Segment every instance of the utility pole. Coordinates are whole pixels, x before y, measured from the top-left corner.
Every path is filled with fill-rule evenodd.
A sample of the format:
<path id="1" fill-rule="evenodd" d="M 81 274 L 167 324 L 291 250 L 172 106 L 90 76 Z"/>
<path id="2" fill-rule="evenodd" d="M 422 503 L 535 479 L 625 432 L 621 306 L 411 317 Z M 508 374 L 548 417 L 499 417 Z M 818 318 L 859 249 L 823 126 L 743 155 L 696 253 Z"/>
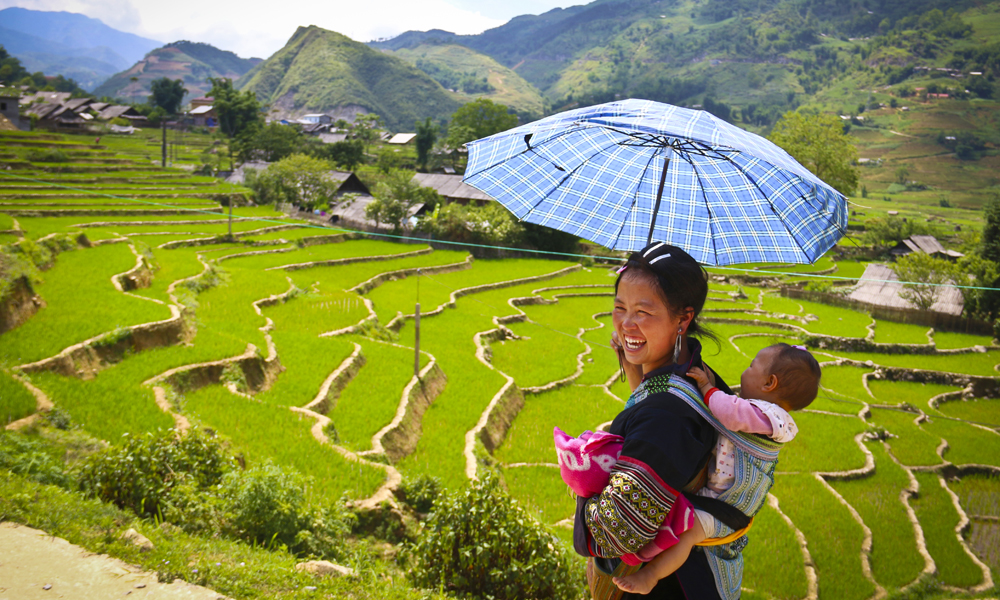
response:
<path id="1" fill-rule="evenodd" d="M 165 168 L 167 161 L 167 147 L 166 124 L 166 120 L 165 118 L 161 120 L 162 134 L 162 167 Z"/>

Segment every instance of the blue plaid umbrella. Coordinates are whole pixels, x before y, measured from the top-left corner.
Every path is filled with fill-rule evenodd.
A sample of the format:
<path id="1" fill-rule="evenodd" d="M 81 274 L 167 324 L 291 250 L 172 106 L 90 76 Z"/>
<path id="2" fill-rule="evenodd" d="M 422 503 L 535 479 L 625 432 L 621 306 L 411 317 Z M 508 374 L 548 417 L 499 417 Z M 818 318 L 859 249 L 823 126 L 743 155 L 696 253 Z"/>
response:
<path id="1" fill-rule="evenodd" d="M 469 160 L 464 181 L 496 199 L 521 220 L 561 230 L 617 250 L 635 251 L 655 238 L 683 248 L 702 264 L 718 266 L 748 262 L 813 263 L 847 231 L 847 199 L 806 169 L 775 144 L 703 112 L 642 100 L 624 100 L 560 113 L 468 144 Z"/>

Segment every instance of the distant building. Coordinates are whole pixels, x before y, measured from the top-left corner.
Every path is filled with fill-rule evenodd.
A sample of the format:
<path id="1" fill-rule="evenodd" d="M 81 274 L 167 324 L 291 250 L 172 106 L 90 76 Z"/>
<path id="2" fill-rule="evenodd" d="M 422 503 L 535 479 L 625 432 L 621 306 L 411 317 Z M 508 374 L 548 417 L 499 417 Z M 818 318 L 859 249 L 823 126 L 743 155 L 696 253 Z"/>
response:
<path id="1" fill-rule="evenodd" d="M 192 110 L 201 106 L 210 106 L 214 104 L 214 97 L 200 97 L 191 99 L 189 103 Z"/>
<path id="2" fill-rule="evenodd" d="M 416 173 L 412 180 L 421 186 L 431 188 L 447 200 L 463 204 L 472 204 L 484 205 L 495 200 L 493 198 L 475 188 L 464 183 L 462 175 Z"/>
<path id="3" fill-rule="evenodd" d="M 192 119 L 194 127 L 215 127 L 218 123 L 218 118 L 216 113 L 212 104 L 203 104 L 191 109 L 188 114 Z"/>
<path id="4" fill-rule="evenodd" d="M 321 142 L 325 144 L 329 144 L 341 142 L 347 140 L 347 133 L 329 133 L 323 132 L 325 133 L 320 133 L 316 136 Z"/>
<path id="5" fill-rule="evenodd" d="M 404 145 L 408 144 L 414 140 L 417 134 L 414 133 L 397 133 L 387 140 L 387 144 L 400 145 Z"/>
<path id="6" fill-rule="evenodd" d="M 851 299 L 871 305 L 905 309 L 917 308 L 899 295 L 904 289 L 894 271 L 886 265 L 878 264 L 869 264 L 866 268 L 858 285 L 849 295 Z M 935 302 L 931 308 L 932 311 L 959 316 L 963 312 L 964 300 L 960 291 L 952 286 L 941 286 Z"/>
<path id="7" fill-rule="evenodd" d="M 307 114 L 300 118 L 299 121 L 304 124 L 317 124 L 328 125 L 333 121 L 331 116 L 324 114 L 319 113 L 315 114 Z"/>
<path id="8" fill-rule="evenodd" d="M 366 185 L 352 172 L 329 171 L 328 177 L 339 185 L 335 195 L 339 196 L 350 193 L 366 196 L 372 195 Z M 251 170 L 262 171 L 267 169 L 272 163 L 261 161 L 249 161 L 242 164 L 233 171 L 225 180 L 227 183 L 238 184 L 244 184 L 246 180 L 246 171 Z"/>
<path id="9" fill-rule="evenodd" d="M 20 92 L 14 88 L 8 88 L 0 87 L 0 113 L 16 127 L 21 128 L 20 119 L 20 110 L 19 106 Z"/>
<path id="10" fill-rule="evenodd" d="M 140 114 L 132 106 L 118 105 L 112 105 L 103 109 L 97 116 L 98 120 L 109 121 L 119 117 L 131 121 L 133 125 L 147 121 L 146 117 Z"/>
<path id="11" fill-rule="evenodd" d="M 943 258 L 953 260 L 960 258 L 965 255 L 954 250 L 945 249 L 935 237 L 930 235 L 916 235 L 902 241 L 890 250 L 890 254 L 896 257 L 904 256 L 916 252 L 922 252 L 937 258 Z"/>
<path id="12" fill-rule="evenodd" d="M 367 230 L 377 230 L 375 221 L 368 219 L 365 213 L 366 206 L 376 199 L 369 195 L 361 195 L 349 200 L 340 202 L 330 210 L 330 222 L 354 227 Z M 426 207 L 422 202 L 408 208 L 406 218 L 403 224 L 404 228 L 411 228 L 417 217 L 425 212 Z M 392 227 L 385 224 L 380 224 L 380 228 L 387 229 Z"/>

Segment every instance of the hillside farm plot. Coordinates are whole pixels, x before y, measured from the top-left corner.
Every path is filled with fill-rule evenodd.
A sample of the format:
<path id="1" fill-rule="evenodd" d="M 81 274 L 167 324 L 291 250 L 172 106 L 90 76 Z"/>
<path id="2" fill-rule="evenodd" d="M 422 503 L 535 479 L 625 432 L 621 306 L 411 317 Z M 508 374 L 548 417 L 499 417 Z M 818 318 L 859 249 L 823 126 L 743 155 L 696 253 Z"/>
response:
<path id="1" fill-rule="evenodd" d="M 118 445 L 130 437 L 177 426 L 173 413 L 218 432 L 249 467 L 272 462 L 310 475 L 309 496 L 322 503 L 370 498 L 395 467 L 408 479 L 431 475 L 452 491 L 487 469 L 496 469 L 510 494 L 569 545 L 574 502 L 557 470 L 551 430 L 557 426 L 574 436 L 614 419 L 632 390 L 617 378 L 618 358 L 609 348 L 614 269 L 539 259 L 475 259 L 460 251 L 432 249 L 426 242 L 403 244 L 293 220 L 267 206 L 235 208 L 232 241 L 226 216 L 212 195 L 246 192 L 179 169 L 152 166 L 146 139 L 110 140 L 93 149 L 93 140 L 64 136 L 49 142 L 75 146 L 67 172 L 52 172 L 52 165 L 22 161 L 11 171 L 42 183 L 0 176 L 0 232 L 19 226 L 30 240 L 65 232 L 108 244 L 60 253 L 35 289 L 48 305 L 0 338 L 3 368 L 47 357 L 90 337 L 169 317 L 168 303 L 179 302 L 186 326 L 181 343 L 126 353 L 79 378 L 45 372 L 27 375 L 75 431 Z M 1000 468 L 999 401 L 987 398 L 953 400 L 930 406 L 930 399 L 961 386 L 924 383 L 862 377 L 884 366 L 996 377 L 1000 354 L 989 337 L 937 331 L 932 338 L 938 349 L 971 349 L 959 354 L 909 354 L 879 346 L 873 352 L 813 351 L 821 363 L 843 357 L 873 366 L 829 365 L 823 369 L 823 390 L 807 410 L 795 414 L 800 434 L 781 451 L 773 493 L 781 512 L 768 503 L 757 516 L 745 554 L 744 597 L 755 600 L 802 599 L 811 591 L 800 532 L 818 576 L 818 600 L 869 600 L 879 584 L 891 595 L 919 577 L 925 566 L 902 496 L 915 477 L 921 492 L 907 496 L 943 585 L 967 588 L 984 582 L 983 571 L 965 548 L 995 569 L 1000 568 L 997 477 L 972 472 Z M 809 333 L 865 339 L 873 320 L 863 312 L 785 297 L 777 289 L 712 281 L 703 322 L 719 339 L 702 338 L 704 360 L 733 386 L 759 350 L 776 342 L 799 344 Z M 352 461 L 343 453 L 371 451 L 374 436 L 395 418 L 414 367 L 414 304 L 421 302 L 421 367 L 433 356 L 447 381 L 418 421 L 407 425 L 409 448 L 390 465 Z M 280 364 L 260 389 L 252 389 L 239 370 L 228 366 L 218 377 L 161 379 L 173 369 L 195 369 L 242 355 L 252 343 L 256 362 L 268 354 L 269 338 Z M 36 412 L 37 400 L 5 371 L 0 371 L 0 419 L 5 423 Z M 358 344 L 364 362 L 327 391 L 321 410 L 333 423 L 323 430 L 331 444 L 319 442 L 315 418 L 293 411 L 314 401 Z M 972 221 L 937 205 L 937 195 L 899 194 L 875 212 L 901 209 L 906 216 L 941 213 L 951 223 Z M 760 271 L 813 274 L 835 268 L 834 275 L 859 278 L 866 264 L 825 258 L 812 266 L 758 265 Z M 874 342 L 928 345 L 927 328 L 878 320 Z M 126 295 L 113 288 L 110 277 L 136 266 L 129 242 L 150 263 L 152 282 Z M 105 214 L 10 215 L 25 210 L 98 210 Z M 150 202 L 176 206 L 177 214 L 152 213 Z M 962 511 L 972 522 L 965 536 L 955 535 Z M 166 387 L 166 405 L 158 406 L 152 383 Z M 475 341 L 476 335 L 495 330 L 502 322 L 506 332 Z M 535 393 L 523 390 L 556 382 L 563 385 Z M 853 470 L 856 480 L 842 481 L 836 474 Z M 862 567 L 862 552 L 873 570 L 870 580 Z M 863 551 L 866 527 L 871 533 L 871 551 Z M 513 307 L 512 298 L 543 298 Z M 858 443 L 864 434 L 883 439 Z M 738 272 L 712 268 L 714 276 Z M 785 274 L 783 284 L 802 278 Z M 11 233 L 0 244 L 19 240 Z"/>
<path id="2" fill-rule="evenodd" d="M 3 335 L 3 343 L 0 347 L 0 361 L 11 366 L 36 361 L 56 354 L 67 347 L 97 335 L 133 325 L 167 319 L 172 316 L 166 306 L 127 296 L 116 290 L 111 281 L 113 275 L 124 273 L 135 266 L 137 260 L 126 244 L 116 244 L 61 253 L 54 267 L 43 274 L 45 282 L 38 286 L 37 292 L 48 305 L 21 326 Z"/>
<path id="3" fill-rule="evenodd" d="M 5 371 L 0 371 L 0 423 L 5 425 L 34 413 L 37 405 L 36 399 L 27 388 Z"/>

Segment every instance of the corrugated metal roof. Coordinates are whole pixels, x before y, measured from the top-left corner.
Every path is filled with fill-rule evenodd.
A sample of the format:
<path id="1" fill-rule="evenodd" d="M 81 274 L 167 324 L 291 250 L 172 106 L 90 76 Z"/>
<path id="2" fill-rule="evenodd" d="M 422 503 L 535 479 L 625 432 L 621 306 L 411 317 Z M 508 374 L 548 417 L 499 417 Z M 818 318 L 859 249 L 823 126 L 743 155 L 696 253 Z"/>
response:
<path id="1" fill-rule="evenodd" d="M 475 188 L 464 183 L 461 175 L 417 173 L 413 176 L 413 181 L 424 187 L 429 187 L 445 198 L 461 200 L 493 201 L 493 198 Z"/>
<path id="2" fill-rule="evenodd" d="M 338 143 L 347 140 L 347 133 L 321 133 L 316 137 L 322 142 L 326 144 Z"/>
<path id="3" fill-rule="evenodd" d="M 189 114 L 194 115 L 200 115 L 205 114 L 213 110 L 214 105 L 203 105 L 195 107 L 191 110 Z"/>
<path id="4" fill-rule="evenodd" d="M 868 304 L 895 308 L 914 309 L 917 308 L 898 294 L 904 289 L 894 271 L 886 265 L 878 264 L 868 264 L 859 284 L 849 295 L 851 299 Z M 952 286 L 941 286 L 935 304 L 931 307 L 932 311 L 961 316 L 964 305 L 964 300 L 959 290 Z"/>
<path id="5" fill-rule="evenodd" d="M 391 144 L 403 145 L 408 143 L 416 137 L 416 133 L 397 133 L 390 138 L 386 143 Z"/>

